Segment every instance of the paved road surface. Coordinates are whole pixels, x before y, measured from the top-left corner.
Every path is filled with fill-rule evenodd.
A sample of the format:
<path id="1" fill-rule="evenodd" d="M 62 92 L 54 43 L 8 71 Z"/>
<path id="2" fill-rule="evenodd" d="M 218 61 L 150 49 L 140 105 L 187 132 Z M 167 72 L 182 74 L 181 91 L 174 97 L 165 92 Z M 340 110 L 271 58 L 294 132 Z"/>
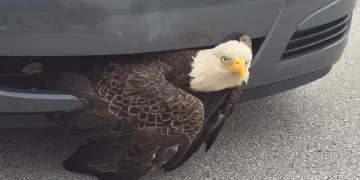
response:
<path id="1" fill-rule="evenodd" d="M 322 79 L 297 89 L 270 97 L 240 105 L 237 109 L 212 149 L 206 154 L 202 152 L 198 153 L 184 166 L 171 173 L 164 174 L 157 171 L 152 174 L 150 180 L 219 179 L 339 179 L 360 179 L 360 60 L 360 7 L 354 11 L 354 23 L 352 27 L 349 44 L 341 61 L 337 64 L 329 75 Z M 87 176 L 70 173 L 63 170 L 60 164 L 81 142 L 73 139 L 65 132 L 55 129 L 24 129 L 20 130 L 0 130 L 0 179 L 25 179 L 38 180 L 57 179 L 61 180 L 72 179 L 83 180 L 95 178 Z"/>

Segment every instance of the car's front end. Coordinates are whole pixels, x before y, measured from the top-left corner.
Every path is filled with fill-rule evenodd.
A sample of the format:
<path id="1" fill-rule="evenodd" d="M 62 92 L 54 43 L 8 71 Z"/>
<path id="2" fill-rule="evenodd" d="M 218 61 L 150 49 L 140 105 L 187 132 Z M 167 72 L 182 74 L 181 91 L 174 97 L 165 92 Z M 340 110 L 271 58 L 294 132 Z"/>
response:
<path id="1" fill-rule="evenodd" d="M 149 1 L 137 0 L 115 1 L 111 0 L 95 1 L 67 1 L 61 0 L 33 1 L 15 0 L 17 1 L 0 0 L 0 113 L 40 113 L 54 111 L 65 111 L 74 109 L 81 106 L 79 100 L 73 96 L 57 92 L 49 91 L 44 88 L 41 76 L 27 76 L 20 71 L 25 65 L 39 56 L 45 56 L 49 63 L 69 60 L 87 63 L 87 59 L 100 61 L 107 58 L 116 58 L 121 60 L 122 55 L 168 51 L 192 48 L 204 48 L 215 45 L 229 39 L 235 39 L 241 34 L 246 34 L 253 38 L 254 50 L 254 57 L 250 81 L 244 90 L 241 101 L 251 100 L 277 93 L 300 86 L 320 78 L 327 74 L 335 63 L 339 60 L 346 46 L 352 17 L 352 12 L 356 5 L 356 0 L 318 0 L 314 1 L 294 0 L 229 0 L 217 1 L 213 0 L 197 1 L 186 0 L 180 1 L 171 1 L 155 0 Z"/>

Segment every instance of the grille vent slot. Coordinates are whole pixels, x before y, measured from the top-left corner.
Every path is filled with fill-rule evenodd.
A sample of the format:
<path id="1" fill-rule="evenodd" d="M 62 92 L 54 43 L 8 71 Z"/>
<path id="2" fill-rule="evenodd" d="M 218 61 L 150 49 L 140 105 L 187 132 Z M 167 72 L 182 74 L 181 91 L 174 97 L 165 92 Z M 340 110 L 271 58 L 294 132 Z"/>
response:
<path id="1" fill-rule="evenodd" d="M 285 50 L 282 56 L 282 60 L 285 60 L 307 54 L 312 52 L 326 47 L 336 42 L 342 38 L 346 33 L 349 28 L 350 24 L 349 24 L 351 16 L 347 14 L 346 16 L 326 24 L 308 29 L 300 31 L 295 32 Z"/>
<path id="2" fill-rule="evenodd" d="M 32 57 L 8 57 L 0 56 L 0 87 L 3 88 L 7 88 L 9 87 L 14 88 L 25 89 L 36 88 L 40 88 L 40 90 L 43 86 L 43 85 L 41 77 L 37 76 L 30 76 L 25 74 L 21 72 L 25 65 L 26 65 L 31 62 Z"/>

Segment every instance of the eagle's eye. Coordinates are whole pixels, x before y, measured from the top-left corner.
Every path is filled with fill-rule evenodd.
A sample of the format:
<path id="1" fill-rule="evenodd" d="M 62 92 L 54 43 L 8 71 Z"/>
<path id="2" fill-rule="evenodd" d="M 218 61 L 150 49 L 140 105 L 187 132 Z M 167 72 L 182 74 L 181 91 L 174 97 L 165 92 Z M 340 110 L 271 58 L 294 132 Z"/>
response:
<path id="1" fill-rule="evenodd" d="M 221 59 L 223 63 L 226 63 L 229 59 L 227 57 L 223 56 Z"/>

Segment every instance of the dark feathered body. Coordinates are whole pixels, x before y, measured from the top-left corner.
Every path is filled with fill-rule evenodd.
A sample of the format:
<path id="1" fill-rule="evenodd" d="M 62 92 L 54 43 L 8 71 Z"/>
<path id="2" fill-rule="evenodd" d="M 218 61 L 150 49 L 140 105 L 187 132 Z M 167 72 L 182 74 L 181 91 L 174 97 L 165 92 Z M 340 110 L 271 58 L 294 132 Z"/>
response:
<path id="1" fill-rule="evenodd" d="M 75 153 L 64 162 L 64 167 L 70 171 L 93 174 L 102 180 L 111 180 L 136 179 L 145 175 L 158 167 L 171 170 L 182 164 L 205 142 L 208 150 L 213 143 L 233 108 L 240 90 L 235 88 L 216 92 L 206 93 L 194 92 L 189 89 L 189 73 L 191 69 L 191 62 L 196 50 L 188 50 L 189 51 L 172 52 L 165 54 L 157 54 L 135 56 L 116 62 L 90 68 L 87 74 L 77 74 L 70 72 L 45 72 L 46 83 L 49 87 L 70 93 L 84 100 L 84 108 L 73 112 L 50 114 L 48 118 L 59 125 L 70 129 L 75 135 L 86 139 L 86 143 L 77 149 Z"/>

